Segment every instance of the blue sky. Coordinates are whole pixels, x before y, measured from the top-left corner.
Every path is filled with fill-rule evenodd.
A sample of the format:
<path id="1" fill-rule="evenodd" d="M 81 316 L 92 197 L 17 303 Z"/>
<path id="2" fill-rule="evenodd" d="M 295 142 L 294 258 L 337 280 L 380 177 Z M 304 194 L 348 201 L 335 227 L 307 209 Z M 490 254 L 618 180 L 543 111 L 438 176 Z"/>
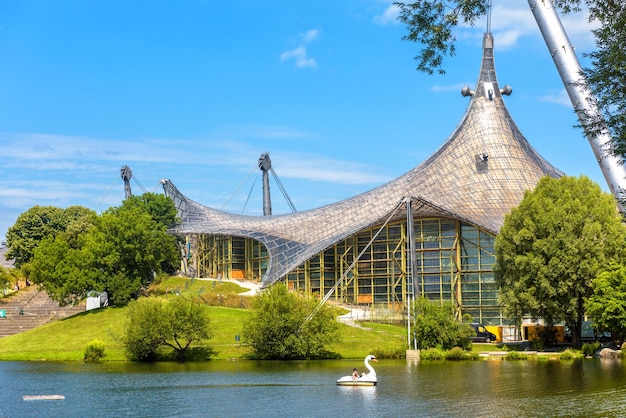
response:
<path id="1" fill-rule="evenodd" d="M 85 206 L 99 212 L 121 204 L 125 194 L 119 168 L 126 164 L 133 170 L 132 192 L 162 192 L 158 180 L 168 177 L 187 196 L 203 204 L 237 213 L 262 215 L 262 195 L 258 157 L 268 151 L 275 170 L 298 211 L 313 208 L 361 193 L 403 174 L 431 155 L 451 135 L 469 103 L 459 92 L 464 85 L 474 88 L 478 75 L 485 22 L 457 30 L 457 56 L 445 60 L 446 76 L 429 76 L 415 70 L 419 45 L 401 40 L 407 29 L 397 22 L 391 2 L 380 0 L 309 0 L 293 1 L 229 0 L 131 1 L 125 0 L 3 0 L 0 7 L 0 239 L 21 213 L 36 205 Z M 499 83 L 512 85 L 513 94 L 505 99 L 509 112 L 532 145 L 554 165 L 571 175 L 587 175 L 608 190 L 589 144 L 580 131 L 563 86 L 526 1 L 496 0 L 491 18 Z M 593 49 L 593 40 L 584 14 L 562 20 L 583 64 L 582 52 Z M 272 182 L 273 214 L 289 213 L 289 206 Z"/>

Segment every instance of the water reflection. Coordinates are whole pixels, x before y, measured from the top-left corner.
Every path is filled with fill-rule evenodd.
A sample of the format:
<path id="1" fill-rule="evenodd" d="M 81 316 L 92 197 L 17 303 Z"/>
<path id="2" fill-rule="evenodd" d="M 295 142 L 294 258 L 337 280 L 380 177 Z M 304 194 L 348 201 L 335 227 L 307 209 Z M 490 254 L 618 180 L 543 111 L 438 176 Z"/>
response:
<path id="1" fill-rule="evenodd" d="M 241 361 L 217 361 L 181 364 L 172 363 L 156 364 L 106 363 L 97 364 L 0 362 L 0 388 L 3 400 L 0 404 L 0 416 L 101 416 L 104 410 L 109 416 L 242 416 L 261 417 L 278 415 L 324 417 L 355 415 L 370 417 L 425 416 L 529 417 L 542 416 L 619 416 L 626 410 L 626 377 L 621 360 L 603 361 L 595 359 L 580 361 L 525 361 L 407 362 L 403 360 L 381 360 L 377 366 L 379 385 L 372 387 L 337 386 L 334 381 L 354 368 L 355 361 L 265 362 Z M 63 394 L 67 398 L 63 401 L 23 402 L 22 395 Z"/>

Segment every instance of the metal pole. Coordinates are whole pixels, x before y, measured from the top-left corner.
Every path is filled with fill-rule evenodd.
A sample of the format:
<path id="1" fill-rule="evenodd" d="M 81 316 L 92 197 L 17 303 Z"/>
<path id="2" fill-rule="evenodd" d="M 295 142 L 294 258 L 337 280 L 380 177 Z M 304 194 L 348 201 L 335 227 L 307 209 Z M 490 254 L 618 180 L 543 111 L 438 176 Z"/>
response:
<path id="1" fill-rule="evenodd" d="M 417 269 L 416 266 L 416 257 L 414 233 L 414 221 L 412 211 L 411 198 L 407 196 L 406 200 L 407 220 L 408 240 L 409 260 L 410 264 L 409 268 L 407 300 L 408 318 L 408 325 L 407 329 L 408 337 L 408 345 L 411 346 L 411 319 L 412 315 L 411 308 L 411 299 L 413 302 L 413 306 L 415 306 L 415 273 Z M 417 349 L 417 344 L 414 337 L 413 339 L 414 349 Z"/>
<path id="2" fill-rule="evenodd" d="M 600 134 L 592 133 L 587 129 L 592 118 L 588 115 L 600 115 L 595 99 L 585 87 L 583 78 L 581 71 L 582 69 L 561 22 L 557 12 L 551 0 L 528 0 L 529 5 L 563 82 L 570 99 L 602 171 L 609 188 L 618 201 L 618 207 L 621 212 L 625 211 L 619 200 L 623 199 L 626 188 L 626 168 L 621 157 L 613 154 L 612 149 L 612 139 L 609 131 L 605 129 Z"/>

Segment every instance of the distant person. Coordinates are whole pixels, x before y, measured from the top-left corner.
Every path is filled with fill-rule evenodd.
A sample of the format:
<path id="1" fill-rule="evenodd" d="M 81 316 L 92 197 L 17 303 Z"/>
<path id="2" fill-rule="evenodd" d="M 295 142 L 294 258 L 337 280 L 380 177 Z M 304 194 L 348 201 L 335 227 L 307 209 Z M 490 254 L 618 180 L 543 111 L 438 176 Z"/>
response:
<path id="1" fill-rule="evenodd" d="M 354 367 L 352 374 L 352 379 L 355 383 L 358 380 L 359 374 L 357 369 L 355 368 Z"/>

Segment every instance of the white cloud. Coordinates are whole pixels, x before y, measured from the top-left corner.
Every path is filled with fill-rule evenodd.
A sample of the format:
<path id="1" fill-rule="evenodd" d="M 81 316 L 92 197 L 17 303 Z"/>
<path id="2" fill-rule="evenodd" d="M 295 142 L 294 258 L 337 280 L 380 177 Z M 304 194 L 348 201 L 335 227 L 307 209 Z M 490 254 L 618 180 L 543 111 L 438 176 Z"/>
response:
<path id="1" fill-rule="evenodd" d="M 466 86 L 472 86 L 476 83 L 475 82 L 469 83 L 471 82 L 461 82 L 463 83 L 459 83 L 448 85 L 435 85 L 431 87 L 431 91 L 438 92 L 456 91 L 460 93 L 462 88 Z"/>
<path id="2" fill-rule="evenodd" d="M 303 37 L 303 41 L 304 43 L 308 43 L 314 40 L 318 37 L 319 33 L 319 30 L 317 29 L 311 29 L 313 30 L 309 30 Z"/>
<path id="3" fill-rule="evenodd" d="M 399 24 L 397 18 L 399 14 L 399 8 L 392 4 L 385 9 L 382 14 L 374 16 L 374 23 L 381 25 Z"/>
<path id="4" fill-rule="evenodd" d="M 297 68 L 317 68 L 317 63 L 315 58 L 309 58 L 307 55 L 307 51 L 304 45 L 301 45 L 296 48 L 292 50 L 283 52 L 280 57 L 282 61 L 286 61 L 291 59 L 295 59 L 295 64 Z"/>
<path id="5" fill-rule="evenodd" d="M 317 62 L 315 58 L 309 57 L 305 44 L 312 42 L 319 36 L 320 30 L 318 29 L 311 29 L 302 36 L 302 43 L 294 49 L 283 52 L 280 56 L 281 61 L 287 61 L 293 59 L 295 60 L 295 66 L 298 68 L 317 68 Z"/>
<path id="6" fill-rule="evenodd" d="M 538 98 L 540 101 L 558 104 L 571 108 L 572 107 L 572 103 L 565 89 L 563 89 L 557 92 L 550 92 Z"/>
<path id="7" fill-rule="evenodd" d="M 515 0 L 500 0 L 493 8 L 491 16 L 491 31 L 494 35 L 495 45 L 499 51 L 516 48 L 521 38 L 532 37 L 543 40 L 541 34 L 528 3 Z M 588 12 L 571 13 L 565 16 L 560 15 L 560 19 L 572 44 L 580 50 L 587 50 L 594 46 L 594 38 L 591 29 L 595 26 L 588 22 Z M 457 35 L 459 39 L 471 40 L 473 42 L 481 42 L 482 34 L 487 28 L 487 18 L 483 16 L 480 20 L 476 21 L 473 27 L 469 25 L 460 25 Z"/>

